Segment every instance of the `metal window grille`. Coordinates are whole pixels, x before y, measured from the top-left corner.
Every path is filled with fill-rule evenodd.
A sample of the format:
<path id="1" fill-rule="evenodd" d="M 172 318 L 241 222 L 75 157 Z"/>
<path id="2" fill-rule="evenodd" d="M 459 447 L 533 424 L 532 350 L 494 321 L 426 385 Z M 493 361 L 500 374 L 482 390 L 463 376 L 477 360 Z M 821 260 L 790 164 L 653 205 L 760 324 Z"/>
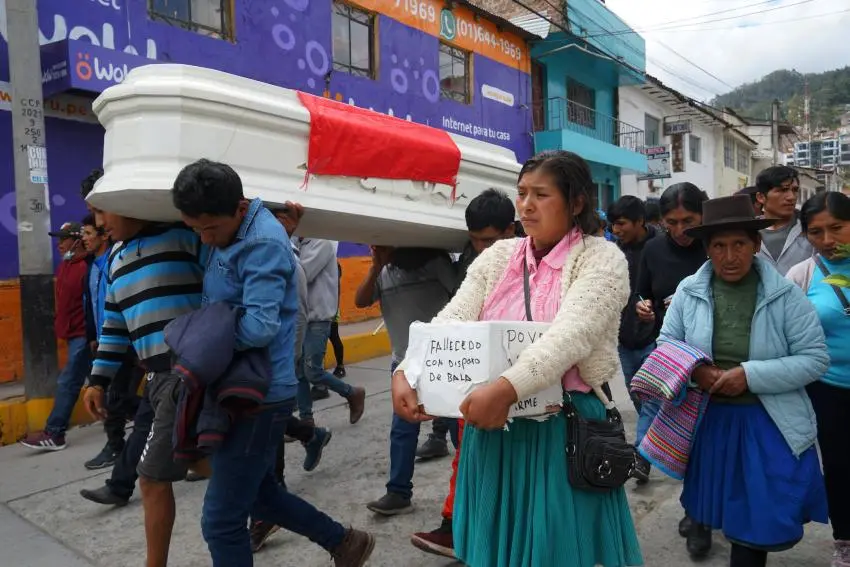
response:
<path id="1" fill-rule="evenodd" d="M 333 49 L 334 69 L 356 76 L 371 78 L 375 77 L 374 39 L 375 29 L 375 19 L 374 15 L 341 2 L 335 2 L 333 16 Z"/>
<path id="2" fill-rule="evenodd" d="M 582 84 L 570 79 L 567 80 L 568 117 L 569 121 L 582 126 L 593 128 L 596 124 L 596 111 L 595 106 L 596 98 L 596 94 L 594 90 Z"/>
<path id="3" fill-rule="evenodd" d="M 439 56 L 441 97 L 466 104 L 471 102 L 469 65 L 470 59 L 469 52 L 441 43 Z"/>
<path id="4" fill-rule="evenodd" d="M 697 163 L 701 163 L 701 140 L 698 136 L 691 135 L 689 138 L 689 147 L 690 161 Z"/>
<path id="5" fill-rule="evenodd" d="M 204 35 L 222 39 L 232 40 L 234 35 L 232 23 L 231 0 L 148 0 L 148 12 L 151 19 L 168 23 L 172 25 Z M 213 21 L 201 21 L 204 12 L 201 8 L 218 12 L 218 18 Z"/>

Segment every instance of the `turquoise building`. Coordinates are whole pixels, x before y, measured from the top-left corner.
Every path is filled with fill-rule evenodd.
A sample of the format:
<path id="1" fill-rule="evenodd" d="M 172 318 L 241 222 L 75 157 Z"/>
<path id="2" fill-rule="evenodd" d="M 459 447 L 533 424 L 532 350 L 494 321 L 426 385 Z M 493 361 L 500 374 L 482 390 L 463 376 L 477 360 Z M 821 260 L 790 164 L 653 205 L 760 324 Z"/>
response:
<path id="1" fill-rule="evenodd" d="M 570 30 L 569 34 L 553 25 L 546 36 L 532 45 L 534 110 L 534 150 L 561 149 L 578 153 L 590 163 L 597 188 L 598 204 L 603 210 L 620 196 L 620 176 L 622 171 L 645 172 L 647 164 L 643 149 L 646 144 L 643 129 L 618 120 L 618 87 L 645 82 L 645 41 L 599 0 L 570 0 L 567 4 L 565 26 Z"/>

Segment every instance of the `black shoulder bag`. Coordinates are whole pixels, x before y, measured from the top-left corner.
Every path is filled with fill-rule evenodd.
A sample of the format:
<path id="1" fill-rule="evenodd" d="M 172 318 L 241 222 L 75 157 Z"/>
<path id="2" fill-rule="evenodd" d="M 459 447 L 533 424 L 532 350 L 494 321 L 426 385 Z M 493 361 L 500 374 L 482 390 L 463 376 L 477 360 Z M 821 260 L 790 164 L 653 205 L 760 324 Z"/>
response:
<path id="1" fill-rule="evenodd" d="M 635 450 L 633 445 L 627 443 L 621 415 L 611 399 L 610 388 L 606 385 L 602 387 L 607 400 L 602 400 L 606 408 L 606 419 L 586 419 L 581 416 L 573 403 L 569 392 L 565 392 L 563 411 L 567 426 L 567 443 L 566 448 L 568 471 L 568 479 L 573 488 L 596 493 L 606 493 L 622 486 L 632 477 L 635 469 Z M 530 298 L 529 272 L 527 262 L 524 262 L 524 288 L 526 317 L 528 321 L 532 321 Z"/>
<path id="2" fill-rule="evenodd" d="M 845 315 L 850 317 L 850 302 L 843 291 L 838 287 L 834 285 L 830 285 L 841 303 Z M 825 277 L 829 277 L 831 273 L 819 255 L 815 255 L 814 258 L 815 263 L 825 276 Z"/>

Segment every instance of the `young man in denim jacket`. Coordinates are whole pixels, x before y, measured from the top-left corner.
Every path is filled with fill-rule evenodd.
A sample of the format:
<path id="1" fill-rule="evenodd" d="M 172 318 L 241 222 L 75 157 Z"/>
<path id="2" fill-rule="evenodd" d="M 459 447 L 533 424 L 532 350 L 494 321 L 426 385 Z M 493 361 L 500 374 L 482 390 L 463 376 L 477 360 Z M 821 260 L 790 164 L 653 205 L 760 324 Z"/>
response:
<path id="1" fill-rule="evenodd" d="M 330 552 L 337 567 L 362 567 L 374 549 L 374 536 L 346 528 L 278 484 L 274 471 L 278 440 L 283 438 L 287 421 L 294 409 L 297 389 L 294 361 L 295 319 L 298 306 L 295 260 L 284 230 L 259 199 L 246 200 L 238 174 L 227 165 L 201 160 L 184 168 L 173 185 L 173 200 L 185 223 L 194 229 L 208 248 L 202 255 L 205 271 L 202 299 L 203 304 L 222 302 L 245 309 L 237 328 L 237 349 L 268 348 L 271 356 L 272 380 L 261 411 L 235 419 L 222 445 L 210 458 L 212 471 L 203 506 L 202 531 L 209 548 L 214 567 L 248 566 L 253 564 L 247 521 L 249 517 L 276 524 L 307 537 Z"/>

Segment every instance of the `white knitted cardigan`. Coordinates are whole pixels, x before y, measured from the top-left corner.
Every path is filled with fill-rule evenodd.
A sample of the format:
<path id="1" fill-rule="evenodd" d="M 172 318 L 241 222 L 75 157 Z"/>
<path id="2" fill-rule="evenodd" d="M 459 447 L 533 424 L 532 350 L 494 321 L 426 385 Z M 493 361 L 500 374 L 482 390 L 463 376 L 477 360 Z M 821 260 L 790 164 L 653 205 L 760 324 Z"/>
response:
<path id="1" fill-rule="evenodd" d="M 562 269 L 562 285 L 560 309 L 549 329 L 540 339 L 525 349 L 514 365 L 502 374 L 516 389 L 518 399 L 524 399 L 559 382 L 568 369 L 577 365 L 582 379 L 600 396 L 603 383 L 623 377 L 617 349 L 620 317 L 630 294 L 628 264 L 618 246 L 599 237 L 585 237 L 568 254 Z M 508 239 L 496 243 L 478 257 L 470 267 L 466 277 L 453 299 L 432 321 L 436 323 L 455 321 L 478 321 L 485 301 L 503 275 L 513 254 L 522 241 L 518 239 Z M 403 361 L 398 370 L 405 370 Z"/>

